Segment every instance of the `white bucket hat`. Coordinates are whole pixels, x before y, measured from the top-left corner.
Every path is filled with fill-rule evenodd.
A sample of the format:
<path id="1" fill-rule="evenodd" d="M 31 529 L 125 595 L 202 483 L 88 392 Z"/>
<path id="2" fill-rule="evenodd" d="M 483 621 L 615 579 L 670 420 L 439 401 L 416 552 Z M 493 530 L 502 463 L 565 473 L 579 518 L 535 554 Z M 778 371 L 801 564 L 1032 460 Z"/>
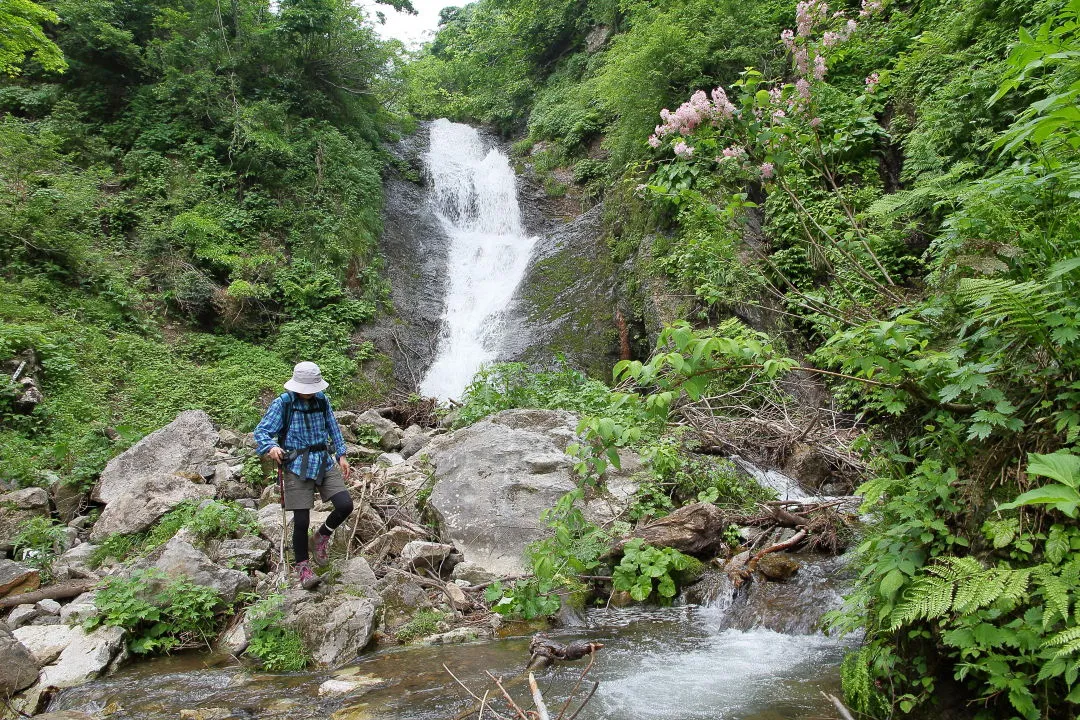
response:
<path id="1" fill-rule="evenodd" d="M 320 368 L 314 363 L 305 361 L 297 364 L 294 369 L 292 378 L 283 384 L 286 390 L 303 394 L 313 394 L 324 390 L 330 386 L 322 377 Z"/>

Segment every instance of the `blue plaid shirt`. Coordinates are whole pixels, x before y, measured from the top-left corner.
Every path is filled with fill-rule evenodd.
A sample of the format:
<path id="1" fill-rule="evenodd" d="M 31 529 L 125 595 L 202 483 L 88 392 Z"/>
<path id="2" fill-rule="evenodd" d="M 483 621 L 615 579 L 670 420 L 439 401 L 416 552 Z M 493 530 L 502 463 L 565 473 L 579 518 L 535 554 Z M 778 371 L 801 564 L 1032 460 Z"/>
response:
<path id="1" fill-rule="evenodd" d="M 290 419 L 290 426 L 283 449 L 288 452 L 332 441 L 337 459 L 345 455 L 346 449 L 344 440 L 328 399 L 326 401 L 326 413 L 310 412 L 300 412 L 301 409 L 318 407 L 316 398 L 326 398 L 321 392 L 308 401 L 294 396 Z M 282 424 L 284 404 L 283 396 L 279 396 L 272 402 L 254 431 L 257 452 L 262 455 L 278 445 L 277 438 Z M 326 453 L 319 453 L 317 459 L 314 453 L 309 456 L 307 477 L 314 478 L 319 475 L 328 457 Z M 299 476 L 302 465 L 302 456 L 298 456 L 286 464 L 285 469 Z"/>

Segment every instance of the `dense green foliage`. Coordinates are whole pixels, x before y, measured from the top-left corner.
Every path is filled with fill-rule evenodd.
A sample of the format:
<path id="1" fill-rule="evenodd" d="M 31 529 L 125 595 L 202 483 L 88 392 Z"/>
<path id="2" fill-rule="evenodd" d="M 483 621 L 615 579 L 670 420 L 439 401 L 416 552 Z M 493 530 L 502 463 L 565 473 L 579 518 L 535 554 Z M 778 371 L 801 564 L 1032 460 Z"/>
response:
<path id="1" fill-rule="evenodd" d="M 39 355 L 45 403 L 26 416 L 0 403 L 0 472 L 8 478 L 31 484 L 49 467 L 68 480 L 86 484 L 125 441 L 167 423 L 179 409 L 201 408 L 228 425 L 249 429 L 258 417 L 259 406 L 300 358 L 318 361 L 340 400 L 355 398 L 371 388 L 350 382 L 373 348 L 352 338 L 355 326 L 371 318 L 387 296 L 375 247 L 381 227 L 381 141 L 398 123 L 381 108 L 386 70 L 397 49 L 378 39 L 362 12 L 344 0 L 239 0 L 224 4 L 195 0 L 139 2 L 54 0 L 43 4 L 9 2 L 0 13 L 0 70 L 12 76 L 0 82 L 0 253 L 6 258 L 0 277 L 0 358 L 31 349 Z M 114 427 L 123 439 L 110 442 L 106 429 Z"/>
<path id="2" fill-rule="evenodd" d="M 688 404 L 702 413 L 713 395 L 798 374 L 825 377 L 836 401 L 859 414 L 870 477 L 862 489 L 874 519 L 857 550 L 861 579 L 834 626 L 866 631 L 866 643 L 844 666 L 848 702 L 867 715 L 1073 718 L 1080 702 L 1080 599 L 1076 583 L 1078 404 L 1080 181 L 1080 3 L 1061 0 L 1028 3 L 938 0 L 910 5 L 874 2 L 730 4 L 622 3 L 606 17 L 598 4 L 582 3 L 572 18 L 535 3 L 482 1 L 451 17 L 416 66 L 417 108 L 494 121 L 529 133 L 517 147 L 538 170 L 608 159 L 604 175 L 584 166 L 585 196 L 604 195 L 615 259 L 636 258 L 625 284 L 631 294 L 652 273 L 689 298 L 683 310 L 698 326 L 677 326 L 661 335 L 653 358 L 616 366 L 616 381 L 637 385 L 640 396 L 620 403 L 661 421 Z M 583 421 L 582 469 L 598 478 L 620 444 L 634 443 L 641 421 L 601 413 Z M 542 48 L 517 33 L 543 18 L 563 30 Z M 720 319 L 733 314 L 756 321 L 758 329 L 785 334 L 776 344 Z M 602 17 L 615 34 L 600 47 L 587 48 L 586 31 Z M 473 52 L 464 40 L 482 36 L 484 50 Z M 502 78 L 514 91 L 497 97 Z"/>
<path id="3" fill-rule="evenodd" d="M 169 579 L 161 571 L 147 570 L 137 572 L 126 578 L 109 578 L 95 596 L 95 604 L 100 613 L 87 619 L 84 624 L 87 631 L 103 625 L 123 628 L 128 632 L 127 644 L 132 651 L 139 654 L 155 654 L 185 647 L 207 647 L 215 635 L 219 612 L 224 610 L 219 594 L 212 588 L 196 584 L 184 577 Z"/>
<path id="4" fill-rule="evenodd" d="M 282 607 L 284 598 L 281 594 L 271 594 L 253 603 L 246 611 L 245 621 L 250 631 L 250 641 L 245 653 L 261 662 L 263 669 L 272 672 L 294 672 L 302 670 L 311 662 L 311 658 L 298 632 L 283 625 L 285 617 Z"/>

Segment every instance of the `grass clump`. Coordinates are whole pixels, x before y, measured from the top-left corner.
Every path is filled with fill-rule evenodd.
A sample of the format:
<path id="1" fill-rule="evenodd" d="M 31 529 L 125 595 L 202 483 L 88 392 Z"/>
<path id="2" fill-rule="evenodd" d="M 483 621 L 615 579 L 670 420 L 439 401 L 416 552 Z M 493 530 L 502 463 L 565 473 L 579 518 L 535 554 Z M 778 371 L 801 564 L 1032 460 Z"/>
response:
<path id="1" fill-rule="evenodd" d="M 443 613 L 432 610 L 422 610 L 396 631 L 395 635 L 399 642 L 410 643 L 437 632 L 439 623 L 445 620 L 447 616 Z"/>

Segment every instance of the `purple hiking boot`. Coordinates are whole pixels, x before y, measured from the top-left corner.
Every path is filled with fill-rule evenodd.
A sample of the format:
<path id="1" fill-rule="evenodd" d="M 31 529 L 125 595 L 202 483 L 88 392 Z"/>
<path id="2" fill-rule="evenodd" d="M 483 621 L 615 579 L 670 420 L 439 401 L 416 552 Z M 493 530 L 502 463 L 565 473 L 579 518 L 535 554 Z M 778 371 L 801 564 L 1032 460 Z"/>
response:
<path id="1" fill-rule="evenodd" d="M 318 586 L 321 582 L 321 578 L 315 573 L 311 567 L 309 562 L 305 560 L 296 564 L 296 568 L 298 572 L 300 584 L 306 590 L 311 590 Z"/>
<path id="2" fill-rule="evenodd" d="M 317 565 L 322 566 L 326 564 L 329 558 L 329 553 L 331 536 L 323 534 L 316 529 L 313 533 L 313 559 Z"/>

